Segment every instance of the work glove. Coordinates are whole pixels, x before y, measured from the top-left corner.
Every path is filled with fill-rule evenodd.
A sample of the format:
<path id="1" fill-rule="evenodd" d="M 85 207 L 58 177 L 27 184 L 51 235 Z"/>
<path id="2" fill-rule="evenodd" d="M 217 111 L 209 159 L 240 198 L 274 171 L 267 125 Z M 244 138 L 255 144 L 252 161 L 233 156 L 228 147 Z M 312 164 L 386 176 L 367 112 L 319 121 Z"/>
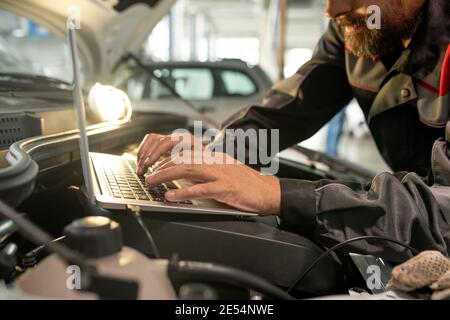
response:
<path id="1" fill-rule="evenodd" d="M 437 251 L 424 251 L 404 263 L 395 267 L 392 272 L 392 277 L 388 285 L 388 289 L 410 292 L 426 287 L 428 287 L 434 291 L 431 297 L 434 300 L 439 300 L 450 299 L 450 259 Z"/>
<path id="2" fill-rule="evenodd" d="M 449 300 L 450 298 L 450 268 L 445 274 L 438 279 L 439 280 L 435 282 L 429 287 L 433 290 L 435 290 L 433 294 L 432 295 L 432 299 L 435 300 Z"/>

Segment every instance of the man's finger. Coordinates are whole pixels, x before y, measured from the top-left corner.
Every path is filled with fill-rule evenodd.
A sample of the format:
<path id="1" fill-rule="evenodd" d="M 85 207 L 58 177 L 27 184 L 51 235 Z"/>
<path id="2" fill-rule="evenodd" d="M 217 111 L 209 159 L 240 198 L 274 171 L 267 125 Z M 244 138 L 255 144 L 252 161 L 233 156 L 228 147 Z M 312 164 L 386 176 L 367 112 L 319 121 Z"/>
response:
<path id="1" fill-rule="evenodd" d="M 141 166 L 146 158 L 147 156 L 156 145 L 158 142 L 154 140 L 149 140 L 145 146 L 144 146 L 142 151 L 140 155 L 137 159 L 138 166 Z"/>
<path id="2" fill-rule="evenodd" d="M 151 166 L 159 159 L 164 155 L 170 152 L 177 143 L 179 143 L 179 140 L 175 138 L 168 136 L 161 140 L 159 144 L 158 143 L 152 151 L 152 152 L 147 155 L 147 159 L 144 162 L 144 166 L 148 167 Z"/>
<path id="3" fill-rule="evenodd" d="M 214 171 L 206 166 L 198 165 L 187 165 L 177 165 L 154 173 L 146 177 L 145 183 L 147 187 L 152 187 L 161 184 L 161 183 L 181 179 L 189 179 L 197 181 L 210 181 L 215 179 Z"/>
<path id="4" fill-rule="evenodd" d="M 154 172 L 155 172 L 159 170 L 164 169 L 167 164 L 169 163 L 176 164 L 174 163 L 180 164 L 182 164 L 181 163 L 174 161 L 174 160 L 183 155 L 183 151 L 176 155 L 170 156 L 169 156 L 155 163 L 154 168 L 153 166 Z"/>
<path id="5" fill-rule="evenodd" d="M 148 148 L 155 140 L 159 140 L 162 136 L 157 134 L 151 133 L 148 134 L 147 133 L 139 146 L 137 154 L 137 159 L 143 158 L 142 157 L 144 153 L 145 155 L 145 153 Z"/>
<path id="6" fill-rule="evenodd" d="M 165 159 L 165 160 L 158 163 L 157 164 L 153 169 L 153 173 L 156 173 L 162 170 L 172 167 L 176 165 L 178 165 L 173 162 L 172 158 L 168 158 L 170 159 Z"/>
<path id="7" fill-rule="evenodd" d="M 198 155 L 189 150 L 187 151 L 183 151 L 171 157 L 157 163 L 154 168 L 154 172 L 158 172 L 158 171 L 172 167 L 176 165 L 187 164 L 203 164 L 202 157 L 201 153 Z"/>
<path id="8" fill-rule="evenodd" d="M 149 141 L 144 152 L 142 153 L 140 158 L 138 160 L 138 168 L 143 170 L 145 161 L 148 157 L 153 151 L 160 142 L 159 140 L 160 139 L 156 140 Z"/>
<path id="9" fill-rule="evenodd" d="M 158 140 L 153 142 L 151 145 L 142 156 L 141 160 L 138 164 L 138 175 L 144 174 L 148 169 L 151 166 L 167 152 L 171 150 L 173 146 L 173 142 L 170 137 L 163 137 Z"/>
<path id="10" fill-rule="evenodd" d="M 188 200 L 199 199 L 214 199 L 216 195 L 220 192 L 217 182 L 209 182 L 207 183 L 202 183 L 191 186 L 178 189 L 171 190 L 165 193 L 165 196 L 168 201 L 175 202 Z"/>
<path id="11" fill-rule="evenodd" d="M 137 157 L 138 161 L 142 156 L 143 152 L 145 151 L 147 147 L 147 143 L 149 142 L 149 134 L 147 134 L 143 139 L 140 144 L 138 148 Z"/>
<path id="12" fill-rule="evenodd" d="M 137 165 L 138 169 L 137 171 L 138 175 L 141 175 L 145 173 L 145 171 L 143 171 L 143 163 L 147 157 L 148 154 L 154 149 L 156 145 L 163 136 L 158 135 L 154 134 L 148 134 L 142 144 L 141 145 L 137 156 Z"/>

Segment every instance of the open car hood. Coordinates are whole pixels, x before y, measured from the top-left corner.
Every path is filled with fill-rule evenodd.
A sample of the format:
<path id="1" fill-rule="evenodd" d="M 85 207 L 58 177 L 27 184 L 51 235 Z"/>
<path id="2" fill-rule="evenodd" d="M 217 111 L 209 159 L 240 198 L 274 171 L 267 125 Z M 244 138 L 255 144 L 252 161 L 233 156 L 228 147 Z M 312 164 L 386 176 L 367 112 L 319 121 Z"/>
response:
<path id="1" fill-rule="evenodd" d="M 114 67 L 124 54 L 128 52 L 136 52 L 141 46 L 157 23 L 167 14 L 176 0 L 44 0 L 1 0 L 0 8 L 32 20 L 44 27 L 57 36 L 63 38 L 67 37 L 66 23 L 70 12 L 80 12 L 80 28 L 77 32 L 77 38 L 80 55 L 84 67 L 85 83 L 102 80 L 108 77 Z"/>

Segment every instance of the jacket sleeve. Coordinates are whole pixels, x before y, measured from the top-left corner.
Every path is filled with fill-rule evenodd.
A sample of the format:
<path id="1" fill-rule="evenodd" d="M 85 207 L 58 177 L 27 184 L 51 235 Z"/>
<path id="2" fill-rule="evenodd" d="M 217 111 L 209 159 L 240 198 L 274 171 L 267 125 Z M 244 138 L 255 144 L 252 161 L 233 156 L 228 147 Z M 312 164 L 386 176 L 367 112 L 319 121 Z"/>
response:
<path id="1" fill-rule="evenodd" d="M 310 137 L 349 102 L 353 96 L 347 77 L 345 69 L 345 51 L 343 39 L 336 24 L 331 22 L 326 32 L 319 42 L 311 60 L 300 68 L 293 76 L 275 84 L 271 90 L 267 93 L 262 106 L 251 106 L 230 119 L 224 127 L 228 129 L 280 129 L 280 147 L 283 149 Z"/>
<path id="2" fill-rule="evenodd" d="M 374 178 L 370 186 L 355 191 L 343 183 L 323 180 L 314 182 L 297 180 L 281 179 L 281 224 L 284 229 L 306 235 L 325 245 L 330 246 L 354 237 L 370 235 L 387 237 L 407 243 L 419 250 L 433 249 L 449 256 L 450 240 L 450 151 L 449 143 L 439 139 L 434 145 L 432 162 L 433 168 L 433 176 L 426 180 L 413 173 L 383 173 Z M 377 241 L 362 241 L 353 243 L 347 247 L 354 252 L 373 254 L 394 262 L 400 262 L 411 257 L 411 253 L 406 249 L 395 244 Z"/>

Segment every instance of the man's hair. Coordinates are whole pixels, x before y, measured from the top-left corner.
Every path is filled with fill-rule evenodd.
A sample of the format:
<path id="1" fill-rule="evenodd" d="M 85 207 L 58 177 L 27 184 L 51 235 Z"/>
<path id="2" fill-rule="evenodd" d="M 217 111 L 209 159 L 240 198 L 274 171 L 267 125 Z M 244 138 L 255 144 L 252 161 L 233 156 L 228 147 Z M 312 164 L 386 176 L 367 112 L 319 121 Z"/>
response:
<path id="1" fill-rule="evenodd" d="M 420 76 L 424 76 L 432 72 L 439 58 L 442 48 L 447 46 L 450 41 L 450 0 L 428 0 L 424 7 L 423 20 L 417 30 L 414 39 L 421 39 L 418 41 L 413 41 L 412 46 L 413 52 L 411 58 L 411 65 L 413 69 L 419 70 L 418 72 Z"/>

